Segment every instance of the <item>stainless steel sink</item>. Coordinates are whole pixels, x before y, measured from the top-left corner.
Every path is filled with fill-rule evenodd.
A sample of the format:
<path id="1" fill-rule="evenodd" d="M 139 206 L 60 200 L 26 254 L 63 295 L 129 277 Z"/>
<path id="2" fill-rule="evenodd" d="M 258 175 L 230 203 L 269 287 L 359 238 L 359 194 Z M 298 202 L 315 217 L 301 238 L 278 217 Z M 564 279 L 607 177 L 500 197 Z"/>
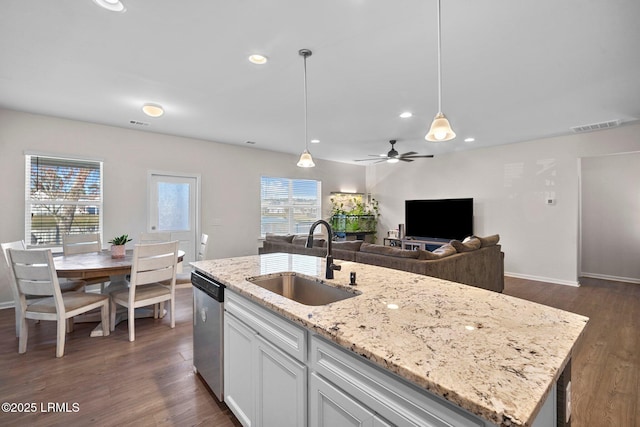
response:
<path id="1" fill-rule="evenodd" d="M 312 279 L 297 275 L 294 273 L 287 272 L 275 275 L 258 276 L 247 279 L 249 282 L 275 293 L 305 305 L 314 306 L 324 305 L 357 296 L 359 292 L 352 292 L 339 288 L 327 285 L 318 280 Z"/>

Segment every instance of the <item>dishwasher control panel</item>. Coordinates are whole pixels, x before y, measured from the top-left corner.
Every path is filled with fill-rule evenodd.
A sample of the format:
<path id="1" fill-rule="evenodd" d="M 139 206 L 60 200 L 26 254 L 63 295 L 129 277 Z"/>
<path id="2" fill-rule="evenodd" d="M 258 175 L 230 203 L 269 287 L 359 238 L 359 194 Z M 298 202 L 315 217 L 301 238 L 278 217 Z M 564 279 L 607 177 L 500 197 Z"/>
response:
<path id="1" fill-rule="evenodd" d="M 193 271 L 191 275 L 191 282 L 193 286 L 201 290 L 214 299 L 219 302 L 224 302 L 224 285 L 205 275 L 197 271 Z"/>

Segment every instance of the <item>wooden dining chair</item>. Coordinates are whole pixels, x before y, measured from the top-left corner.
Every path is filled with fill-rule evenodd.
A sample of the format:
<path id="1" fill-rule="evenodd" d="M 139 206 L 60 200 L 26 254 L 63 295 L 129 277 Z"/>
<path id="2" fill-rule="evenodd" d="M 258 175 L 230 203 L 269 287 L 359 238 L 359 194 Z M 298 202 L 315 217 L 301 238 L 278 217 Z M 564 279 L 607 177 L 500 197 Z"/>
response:
<path id="1" fill-rule="evenodd" d="M 157 305 L 166 301 L 170 302 L 170 327 L 175 328 L 175 282 L 178 253 L 178 240 L 166 243 L 138 244 L 134 246 L 133 263 L 131 270 L 131 276 L 128 289 L 114 290 L 111 294 L 111 327 L 114 331 L 117 304 L 128 308 L 128 319 L 129 341 L 135 341 L 135 308 L 154 305 L 154 318 L 163 317 L 162 310 L 158 310 Z"/>
<path id="2" fill-rule="evenodd" d="M 9 262 L 7 250 L 12 249 L 24 250 L 27 249 L 24 241 L 20 240 L 21 241 L 9 242 L 0 244 L 5 258 L 7 267 L 10 276 L 9 285 L 11 288 L 14 299 L 16 330 L 16 337 L 19 337 L 20 333 L 20 308 L 18 291 L 16 287 L 12 269 Z M 59 285 L 62 292 L 67 292 L 79 290 L 85 287 L 86 283 L 82 280 L 59 279 Z M 31 303 L 39 297 L 31 295 L 26 295 L 26 300 L 27 304 Z"/>
<path id="3" fill-rule="evenodd" d="M 28 326 L 27 319 L 50 321 L 57 321 L 57 334 L 56 357 L 62 357 L 64 353 L 65 341 L 67 329 L 67 320 L 71 326 L 74 316 L 85 313 L 97 308 L 101 309 L 102 330 L 104 336 L 109 335 L 109 299 L 107 295 L 82 292 L 70 292 L 62 293 L 56 273 L 51 250 L 30 250 L 8 249 L 7 253 L 18 295 L 16 303 L 20 305 L 20 327 L 18 353 L 26 353 L 28 334 Z M 27 305 L 26 295 L 33 295 L 41 297 Z"/>
<path id="4" fill-rule="evenodd" d="M 177 271 L 180 272 L 176 274 L 176 288 L 185 288 L 191 286 L 191 275 L 190 271 L 185 272 L 181 272 L 180 263 L 179 263 Z M 197 261 L 201 261 L 206 259 L 206 255 L 208 246 L 208 235 L 203 233 L 201 236 L 200 243 L 196 259 Z"/>
<path id="5" fill-rule="evenodd" d="M 65 256 L 77 254 L 83 254 L 102 251 L 102 245 L 100 233 L 72 234 L 67 233 L 63 235 L 63 252 Z M 105 276 L 87 279 L 84 279 L 86 285 L 92 285 L 99 284 L 102 293 L 106 284 L 106 283 L 110 281 L 110 276 Z"/>

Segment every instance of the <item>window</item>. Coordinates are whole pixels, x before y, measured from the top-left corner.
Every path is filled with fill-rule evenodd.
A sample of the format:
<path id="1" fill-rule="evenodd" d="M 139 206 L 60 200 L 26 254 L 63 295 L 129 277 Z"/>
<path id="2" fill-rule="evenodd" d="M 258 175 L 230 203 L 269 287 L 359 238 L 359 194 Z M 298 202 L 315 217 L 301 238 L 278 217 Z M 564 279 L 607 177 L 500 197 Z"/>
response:
<path id="1" fill-rule="evenodd" d="M 54 247 L 62 245 L 62 235 L 66 233 L 76 234 L 102 232 L 102 162 L 33 155 L 26 155 L 26 165 L 25 234 L 25 242 L 31 246 Z"/>
<path id="2" fill-rule="evenodd" d="M 311 225 L 317 220 L 321 218 L 321 182 L 313 180 L 261 177 L 261 233 L 263 237 L 266 233 L 283 234 L 307 234 Z"/>

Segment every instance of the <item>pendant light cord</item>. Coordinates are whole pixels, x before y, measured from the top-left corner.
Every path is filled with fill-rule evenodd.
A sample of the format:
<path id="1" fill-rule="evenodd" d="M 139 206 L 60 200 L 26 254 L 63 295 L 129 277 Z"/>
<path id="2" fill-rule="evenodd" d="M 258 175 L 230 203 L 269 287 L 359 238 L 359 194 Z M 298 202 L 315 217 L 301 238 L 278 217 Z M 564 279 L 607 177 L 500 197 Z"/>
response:
<path id="1" fill-rule="evenodd" d="M 442 96 L 441 61 L 441 21 L 440 4 L 440 0 L 437 0 L 437 32 L 438 30 L 437 39 L 438 45 L 437 49 L 438 69 L 438 112 L 440 113 L 442 112 L 441 101 Z"/>
<path id="2" fill-rule="evenodd" d="M 306 61 L 309 54 L 305 52 L 303 54 L 304 62 L 303 60 L 304 77 L 303 82 L 304 80 L 304 109 L 305 117 L 304 121 L 305 139 L 305 150 L 309 151 L 308 150 L 308 123 L 307 125 L 308 120 L 307 105 L 307 78 Z"/>

